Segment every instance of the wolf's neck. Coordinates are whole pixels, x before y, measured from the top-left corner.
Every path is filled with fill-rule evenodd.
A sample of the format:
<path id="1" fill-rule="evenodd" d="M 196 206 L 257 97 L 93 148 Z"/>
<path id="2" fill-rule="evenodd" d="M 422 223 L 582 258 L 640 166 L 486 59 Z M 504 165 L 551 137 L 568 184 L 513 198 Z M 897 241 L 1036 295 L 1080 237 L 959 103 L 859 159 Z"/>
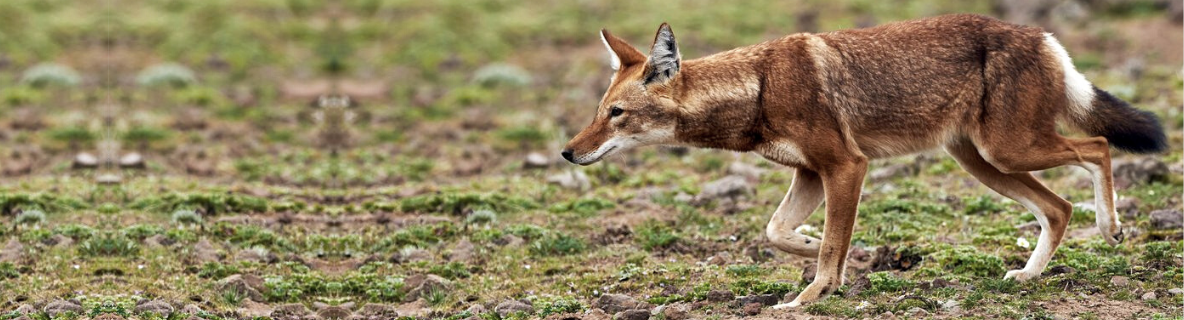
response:
<path id="1" fill-rule="evenodd" d="M 760 134 L 756 130 L 762 120 L 759 101 L 761 86 L 760 74 L 757 67 L 759 57 L 742 52 L 730 51 L 715 55 L 685 62 L 681 74 L 679 93 L 682 114 L 677 131 L 677 138 L 684 144 L 700 147 L 725 149 L 739 151 L 749 151 L 760 139 Z"/>

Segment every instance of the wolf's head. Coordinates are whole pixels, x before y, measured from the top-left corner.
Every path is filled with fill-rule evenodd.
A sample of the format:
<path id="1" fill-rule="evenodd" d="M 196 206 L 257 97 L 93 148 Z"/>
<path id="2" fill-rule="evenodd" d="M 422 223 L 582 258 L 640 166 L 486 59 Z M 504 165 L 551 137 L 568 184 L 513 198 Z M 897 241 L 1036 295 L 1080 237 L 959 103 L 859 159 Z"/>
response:
<path id="1" fill-rule="evenodd" d="M 600 102 L 596 115 L 591 124 L 571 140 L 562 152 L 562 156 L 569 161 L 581 165 L 589 165 L 608 155 L 634 147 L 674 142 L 678 104 L 674 99 L 680 79 L 679 72 L 682 62 L 671 27 L 664 23 L 658 29 L 649 57 L 621 39 L 614 36 L 606 30 L 601 30 L 601 40 L 610 54 L 612 67 L 615 71 L 607 91 Z"/>

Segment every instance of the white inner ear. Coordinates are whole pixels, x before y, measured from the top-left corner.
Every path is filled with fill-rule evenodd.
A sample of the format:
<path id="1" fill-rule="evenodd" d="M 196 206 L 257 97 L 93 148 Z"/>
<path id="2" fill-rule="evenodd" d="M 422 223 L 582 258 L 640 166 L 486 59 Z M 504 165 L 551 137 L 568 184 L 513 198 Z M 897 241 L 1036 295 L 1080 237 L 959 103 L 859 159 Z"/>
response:
<path id="1" fill-rule="evenodd" d="M 672 32 L 668 26 L 663 26 L 659 31 L 652 49 L 648 63 L 650 67 L 649 73 L 646 77 L 646 83 L 657 82 L 664 82 L 674 77 L 679 70 L 680 59 L 680 55 Z"/>
<path id="2" fill-rule="evenodd" d="M 611 67 L 614 70 L 619 70 L 621 64 L 621 60 L 609 44 L 603 32 L 601 32 L 600 35 L 602 42 L 609 54 Z"/>

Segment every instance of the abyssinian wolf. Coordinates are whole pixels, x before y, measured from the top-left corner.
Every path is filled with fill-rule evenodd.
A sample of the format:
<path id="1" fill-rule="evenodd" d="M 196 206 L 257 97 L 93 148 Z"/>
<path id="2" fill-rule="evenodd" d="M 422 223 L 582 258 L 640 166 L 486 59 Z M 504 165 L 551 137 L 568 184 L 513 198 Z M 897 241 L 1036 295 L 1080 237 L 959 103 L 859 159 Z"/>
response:
<path id="1" fill-rule="evenodd" d="M 1024 268 L 1007 272 L 1005 278 L 1025 281 L 1041 274 L 1065 233 L 1073 206 L 1043 185 L 1028 172 L 1066 165 L 1080 166 L 1091 172 L 1096 199 L 1096 223 L 1106 241 L 1114 246 L 1124 239 L 1115 210 L 1109 146 L 1135 153 L 1155 153 L 1167 148 L 1163 131 L 1155 115 L 1134 108 L 1094 86 L 1077 71 L 1059 41 L 1039 28 L 1016 25 L 977 15 L 947 15 L 862 29 L 816 34 L 796 34 L 684 62 L 669 24 L 660 25 L 648 56 L 603 29 L 600 38 L 609 51 L 614 74 L 591 124 L 568 143 L 561 156 L 574 163 L 587 166 L 613 153 L 639 146 L 665 144 L 754 152 L 771 161 L 797 169 L 791 187 L 768 223 L 766 233 L 772 245 L 785 252 L 819 259 L 815 279 L 791 302 L 776 307 L 795 307 L 825 297 L 843 284 L 844 267 L 869 159 L 903 155 L 937 147 L 943 147 L 966 170 L 989 188 L 1022 204 L 1035 215 L 1041 227 L 1037 245 Z M 825 200 L 825 223 L 821 240 L 794 231 Z M 1057 134 L 1057 121 L 1088 134 L 1089 138 L 1072 138 Z"/>

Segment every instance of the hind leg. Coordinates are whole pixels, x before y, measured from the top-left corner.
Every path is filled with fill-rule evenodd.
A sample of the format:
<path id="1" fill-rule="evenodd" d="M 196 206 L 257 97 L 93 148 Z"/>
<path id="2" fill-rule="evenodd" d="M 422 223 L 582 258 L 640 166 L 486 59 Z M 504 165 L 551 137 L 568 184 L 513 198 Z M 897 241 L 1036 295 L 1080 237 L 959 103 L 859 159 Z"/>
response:
<path id="1" fill-rule="evenodd" d="M 816 258 L 820 248 L 821 240 L 808 236 L 802 235 L 795 231 L 820 205 L 825 196 L 821 179 L 817 173 L 803 168 L 798 168 L 790 189 L 770 220 L 766 229 L 767 236 L 773 246 L 785 252 L 801 256 Z"/>
<path id="2" fill-rule="evenodd" d="M 1104 137 L 1096 137 L 1076 139 L 1063 137 L 1052 132 L 1039 139 L 1033 140 L 1038 142 L 1018 147 L 1012 143 L 980 143 L 976 141 L 984 158 L 990 163 L 1004 173 L 1014 173 L 1041 170 L 1066 165 L 1082 166 L 1092 174 L 1096 200 L 1096 223 L 1106 241 L 1113 246 L 1124 240 L 1120 222 L 1114 208 L 1115 197 L 1108 143 Z"/>
<path id="3" fill-rule="evenodd" d="M 1072 205 L 1052 192 L 1027 172 L 1007 173 L 1002 172 L 984 159 L 970 141 L 964 140 L 946 146 L 946 150 L 953 156 L 962 167 L 991 189 L 1022 204 L 1035 215 L 1042 228 L 1036 247 L 1024 268 L 1007 272 L 1005 278 L 1023 281 L 1039 276 L 1048 263 L 1063 237 L 1071 215 Z"/>

